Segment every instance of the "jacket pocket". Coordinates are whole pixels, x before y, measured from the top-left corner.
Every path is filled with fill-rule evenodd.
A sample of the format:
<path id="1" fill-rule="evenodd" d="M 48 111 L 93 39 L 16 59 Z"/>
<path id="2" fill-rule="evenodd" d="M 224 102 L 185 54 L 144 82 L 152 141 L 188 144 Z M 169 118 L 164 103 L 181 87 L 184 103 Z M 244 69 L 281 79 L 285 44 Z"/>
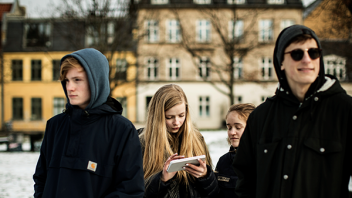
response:
<path id="1" fill-rule="evenodd" d="M 86 171 L 91 173 L 97 175 L 104 177 L 111 178 L 113 174 L 112 174 L 114 166 L 114 164 L 107 164 L 101 163 L 98 161 L 96 162 L 88 160 L 72 157 L 63 156 L 60 158 L 52 158 L 49 165 L 49 168 L 65 168 L 69 169 Z"/>
<path id="2" fill-rule="evenodd" d="M 343 150 L 342 144 L 339 142 L 328 140 L 323 140 L 315 138 L 309 138 L 305 140 L 304 143 L 305 146 L 319 154 L 324 155 L 331 154 L 335 153 L 340 152 Z"/>

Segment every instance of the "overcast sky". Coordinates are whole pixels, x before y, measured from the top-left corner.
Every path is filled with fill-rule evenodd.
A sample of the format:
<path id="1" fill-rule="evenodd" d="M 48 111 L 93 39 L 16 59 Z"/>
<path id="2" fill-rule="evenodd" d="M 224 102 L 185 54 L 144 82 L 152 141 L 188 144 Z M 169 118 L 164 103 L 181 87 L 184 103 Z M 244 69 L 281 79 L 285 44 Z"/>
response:
<path id="1" fill-rule="evenodd" d="M 21 5 L 26 7 L 27 13 L 27 17 L 32 18 L 39 18 L 47 16 L 51 16 L 54 14 L 50 12 L 54 9 L 52 9 L 52 5 L 53 5 L 60 2 L 62 0 L 19 0 L 20 4 Z M 308 5 L 315 0 L 301 0 L 303 1 L 303 5 L 306 6 Z M 13 0 L 0 0 L 0 3 L 12 3 L 15 1 Z"/>

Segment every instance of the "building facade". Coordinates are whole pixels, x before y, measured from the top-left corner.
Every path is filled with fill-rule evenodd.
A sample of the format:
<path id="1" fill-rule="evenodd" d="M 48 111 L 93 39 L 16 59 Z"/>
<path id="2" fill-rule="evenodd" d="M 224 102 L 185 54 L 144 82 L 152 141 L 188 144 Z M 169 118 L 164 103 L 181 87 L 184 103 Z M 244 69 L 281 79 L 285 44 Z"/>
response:
<path id="1" fill-rule="evenodd" d="M 139 39 L 137 51 L 138 71 L 137 98 L 137 121 L 143 126 L 146 120 L 148 103 L 158 88 L 165 84 L 173 83 L 178 84 L 183 88 L 188 98 L 192 118 L 198 128 L 203 130 L 208 129 L 218 129 L 224 126 L 224 117 L 231 103 L 252 103 L 259 106 L 267 97 L 274 95 L 277 85 L 277 80 L 272 59 L 275 41 L 278 35 L 283 28 L 293 24 L 303 24 L 302 17 L 303 6 L 300 0 L 180 0 L 176 1 L 170 0 L 140 0 L 138 4 L 138 17 L 137 24 L 139 28 Z M 231 102 L 231 93 L 233 93 L 233 102 Z"/>
<path id="2" fill-rule="evenodd" d="M 96 37 L 85 33 L 84 28 L 91 28 L 87 25 L 85 20 L 66 21 L 62 19 L 32 19 L 24 18 L 8 18 L 6 24 L 6 35 L 3 40 L 4 86 L 4 119 L 6 123 L 11 125 L 11 134 L 29 135 L 33 141 L 41 139 L 44 132 L 47 120 L 63 111 L 67 102 L 61 83 L 59 80 L 60 61 L 63 56 L 77 50 L 87 47 L 93 47 L 99 50 L 95 44 L 100 44 Z M 123 115 L 132 121 L 136 120 L 135 100 L 135 89 L 136 59 L 133 50 L 115 48 L 116 50 L 102 51 L 106 56 L 110 64 L 110 68 L 111 96 L 117 99 L 122 105 L 124 109 Z M 114 38 L 108 34 L 106 38 L 108 45 L 114 42 Z M 113 25 L 114 18 L 109 25 L 110 32 L 114 31 Z"/>

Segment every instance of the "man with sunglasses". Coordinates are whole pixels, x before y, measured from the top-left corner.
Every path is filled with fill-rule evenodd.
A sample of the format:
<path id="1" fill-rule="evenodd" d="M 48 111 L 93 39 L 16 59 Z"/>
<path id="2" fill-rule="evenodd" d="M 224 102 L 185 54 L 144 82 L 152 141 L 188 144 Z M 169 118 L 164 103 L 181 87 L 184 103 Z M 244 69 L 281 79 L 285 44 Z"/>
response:
<path id="1" fill-rule="evenodd" d="M 320 41 L 312 30 L 302 25 L 293 25 L 283 30 L 277 38 L 273 56 L 275 69 L 279 82 L 275 95 L 256 108 L 250 115 L 233 163 L 235 170 L 239 178 L 237 182 L 236 191 L 239 197 L 274 198 L 347 198 L 349 181 L 352 174 L 352 98 L 348 95 L 334 76 L 324 74 L 324 66 Z"/>

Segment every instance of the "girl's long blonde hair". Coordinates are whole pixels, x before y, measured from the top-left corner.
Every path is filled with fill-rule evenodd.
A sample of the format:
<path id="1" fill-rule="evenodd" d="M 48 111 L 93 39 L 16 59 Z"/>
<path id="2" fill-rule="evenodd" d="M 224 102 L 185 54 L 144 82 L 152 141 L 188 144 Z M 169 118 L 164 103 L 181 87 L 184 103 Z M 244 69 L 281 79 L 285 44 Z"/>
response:
<path id="1" fill-rule="evenodd" d="M 212 166 L 211 159 L 207 147 L 201 134 L 194 126 L 191 121 L 187 98 L 180 86 L 173 84 L 169 84 L 160 88 L 151 99 L 148 109 L 148 113 L 146 127 L 140 135 L 141 142 L 144 147 L 143 161 L 144 179 L 147 181 L 150 177 L 163 170 L 164 163 L 170 155 L 177 153 L 186 157 L 189 157 L 201 155 L 206 155 L 206 161 L 208 165 Z M 185 120 L 178 133 L 174 134 L 167 132 L 165 117 L 165 112 L 174 106 L 185 102 L 186 109 Z M 176 178 L 180 181 L 182 181 L 188 184 L 188 179 L 186 171 L 177 171 Z M 179 143 L 179 137 L 183 140 Z"/>

